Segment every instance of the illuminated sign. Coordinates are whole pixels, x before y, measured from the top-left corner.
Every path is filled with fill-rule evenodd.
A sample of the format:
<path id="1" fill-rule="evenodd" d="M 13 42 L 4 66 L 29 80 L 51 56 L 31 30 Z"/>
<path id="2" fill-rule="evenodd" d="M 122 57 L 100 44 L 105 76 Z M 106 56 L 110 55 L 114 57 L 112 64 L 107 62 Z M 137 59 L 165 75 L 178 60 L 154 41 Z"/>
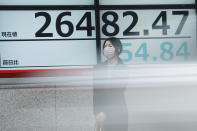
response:
<path id="1" fill-rule="evenodd" d="M 0 11 L 0 16 L 2 16 L 4 22 L 0 25 L 1 34 L 0 39 L 1 37 L 0 53 L 1 51 L 2 67 L 7 66 L 11 67 L 16 66 L 40 66 L 81 65 L 95 65 L 97 61 L 96 60 L 96 51 L 95 32 L 94 11 L 84 11 L 68 10 L 66 11 Z M 12 63 L 6 62 L 10 60 L 12 61 L 14 60 L 18 62 Z"/>
<path id="2" fill-rule="evenodd" d="M 103 10 L 101 13 L 101 22 L 102 38 L 107 38 L 113 36 L 120 38 L 123 44 L 123 50 L 121 56 L 124 62 L 128 64 L 143 63 L 154 63 L 186 61 L 192 61 L 196 59 L 197 46 L 196 45 L 196 27 L 195 10 L 181 9 L 163 9 L 158 10 L 119 10 L 115 11 L 111 10 Z"/>
<path id="3" fill-rule="evenodd" d="M 106 60 L 102 54 L 102 45 L 105 39 L 111 37 L 115 37 L 121 40 L 123 47 L 121 58 L 125 64 L 156 63 L 164 63 L 185 62 L 195 61 L 197 56 L 196 37 L 196 8 L 194 0 L 185 0 L 181 1 L 177 0 L 172 1 L 160 0 L 143 1 L 125 0 L 120 1 L 102 0 L 90 0 L 78 1 L 80 0 L 67 1 L 59 0 L 55 1 L 49 0 L 44 2 L 36 0 L 29 1 L 19 0 L 17 2 L 13 0 L 4 0 L 0 2 L 0 15 L 1 19 L 0 24 L 0 68 L 5 70 L 7 69 L 24 68 L 31 69 L 35 67 L 43 68 L 58 67 L 81 65 L 96 65 L 100 60 L 100 54 L 101 56 L 101 61 Z"/>

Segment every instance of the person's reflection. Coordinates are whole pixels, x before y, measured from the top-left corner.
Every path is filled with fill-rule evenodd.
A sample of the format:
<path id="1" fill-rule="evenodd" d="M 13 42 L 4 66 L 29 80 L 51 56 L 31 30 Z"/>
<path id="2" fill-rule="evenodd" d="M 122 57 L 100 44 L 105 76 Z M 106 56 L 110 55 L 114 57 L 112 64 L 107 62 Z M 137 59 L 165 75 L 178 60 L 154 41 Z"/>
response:
<path id="1" fill-rule="evenodd" d="M 124 68 L 123 68 L 121 59 L 119 57 L 120 54 L 122 49 L 121 41 L 118 39 L 113 37 L 106 40 L 105 41 L 103 47 L 103 53 L 107 60 L 101 64 L 100 64 L 95 67 L 94 80 L 93 105 L 94 103 L 94 112 L 97 124 L 100 126 L 97 130 L 98 131 L 102 130 L 105 131 L 128 131 L 128 113 L 126 104 L 124 96 L 124 93 L 126 85 L 121 79 L 125 78 L 126 80 L 126 74 L 122 71 L 126 69 L 124 65 Z M 125 76 L 123 77 L 120 76 Z"/>

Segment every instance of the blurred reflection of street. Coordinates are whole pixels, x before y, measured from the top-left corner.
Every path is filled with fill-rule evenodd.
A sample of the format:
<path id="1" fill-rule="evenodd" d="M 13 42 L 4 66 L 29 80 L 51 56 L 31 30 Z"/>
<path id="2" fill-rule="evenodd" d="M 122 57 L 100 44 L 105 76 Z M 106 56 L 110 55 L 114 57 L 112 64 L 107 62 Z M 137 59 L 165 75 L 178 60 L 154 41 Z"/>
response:
<path id="1" fill-rule="evenodd" d="M 0 131 L 10 131 L 14 130 L 21 131 L 29 131 L 33 130 L 40 131 L 61 131 L 65 130 L 74 131 L 94 131 L 95 121 L 93 111 L 93 71 L 71 76 L 21 78 L 4 78 L 0 79 Z M 174 64 L 170 65 L 136 65 L 130 66 L 128 72 L 130 78 L 126 79 L 122 75 L 114 76 L 114 83 L 125 82 L 128 84 L 125 92 L 125 97 L 129 114 L 129 131 L 197 131 L 197 125 L 197 65 L 195 64 Z M 101 80 L 98 82 L 105 82 Z"/>

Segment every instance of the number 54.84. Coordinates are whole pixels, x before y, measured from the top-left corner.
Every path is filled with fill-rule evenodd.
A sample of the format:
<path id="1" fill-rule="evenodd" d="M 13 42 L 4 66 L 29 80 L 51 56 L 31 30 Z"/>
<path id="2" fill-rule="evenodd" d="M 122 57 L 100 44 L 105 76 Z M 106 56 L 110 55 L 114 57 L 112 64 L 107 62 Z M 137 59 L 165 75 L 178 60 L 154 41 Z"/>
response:
<path id="1" fill-rule="evenodd" d="M 179 56 L 184 57 L 184 60 L 187 60 L 190 55 L 190 53 L 188 51 L 188 44 L 187 42 L 183 42 L 174 53 L 173 48 L 173 44 L 170 42 L 163 42 L 160 46 L 160 56 L 159 56 L 162 61 L 168 61 L 173 60 L 175 56 Z M 133 55 L 133 52 L 130 50 L 126 49 L 127 47 L 131 47 L 132 45 L 132 43 L 123 43 L 123 47 L 122 54 L 126 54 L 127 56 L 127 58 L 123 59 L 124 62 L 128 62 L 133 60 L 133 57 L 137 58 L 141 58 L 145 61 L 147 61 L 150 56 L 150 54 L 148 52 L 147 47 L 147 43 L 142 43 Z"/>

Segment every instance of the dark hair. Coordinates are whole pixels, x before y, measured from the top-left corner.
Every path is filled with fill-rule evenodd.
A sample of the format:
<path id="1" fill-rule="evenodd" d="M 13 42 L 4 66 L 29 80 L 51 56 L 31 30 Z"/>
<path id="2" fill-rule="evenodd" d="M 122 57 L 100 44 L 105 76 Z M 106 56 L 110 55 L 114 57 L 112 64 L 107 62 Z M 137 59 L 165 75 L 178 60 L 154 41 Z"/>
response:
<path id="1" fill-rule="evenodd" d="M 105 43 L 108 41 L 110 41 L 115 48 L 116 55 L 117 53 L 119 55 L 120 54 L 122 50 L 122 46 L 121 42 L 118 38 L 112 37 L 107 39 L 106 39 L 103 45 L 103 49 L 104 49 Z"/>

